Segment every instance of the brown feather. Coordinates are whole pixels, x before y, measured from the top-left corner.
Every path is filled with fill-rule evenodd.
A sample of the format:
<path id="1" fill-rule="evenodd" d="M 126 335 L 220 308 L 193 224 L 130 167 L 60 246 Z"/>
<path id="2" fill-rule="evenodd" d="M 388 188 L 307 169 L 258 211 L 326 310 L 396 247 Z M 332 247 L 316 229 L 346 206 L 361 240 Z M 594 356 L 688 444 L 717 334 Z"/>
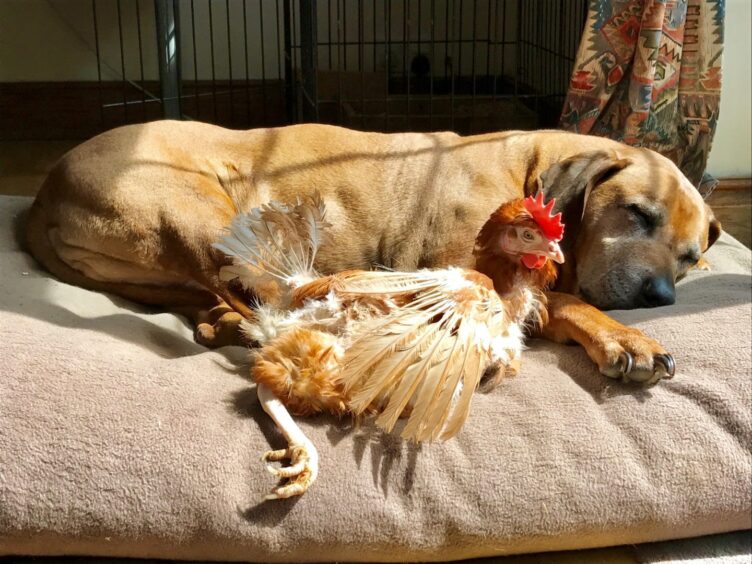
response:
<path id="1" fill-rule="evenodd" d="M 337 347 L 337 338 L 328 333 L 298 328 L 294 328 L 278 337 L 253 354 L 253 364 L 251 374 L 255 382 L 267 386 L 285 405 L 294 415 L 304 416 L 324 412 L 340 415 L 347 411 L 346 398 L 338 377 L 341 359 Z"/>

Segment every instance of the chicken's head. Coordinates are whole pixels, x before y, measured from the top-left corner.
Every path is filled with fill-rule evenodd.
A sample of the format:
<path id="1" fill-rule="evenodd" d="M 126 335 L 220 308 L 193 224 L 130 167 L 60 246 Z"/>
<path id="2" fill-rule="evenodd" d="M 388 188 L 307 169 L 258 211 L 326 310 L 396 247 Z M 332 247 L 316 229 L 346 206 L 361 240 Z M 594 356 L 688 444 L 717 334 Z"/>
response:
<path id="1" fill-rule="evenodd" d="M 564 233 L 564 227 L 561 221 L 561 214 L 551 215 L 555 202 L 554 198 L 544 205 L 543 196 L 540 192 L 536 198 L 530 196 L 524 199 L 513 200 L 499 207 L 491 216 L 479 235 L 477 244 L 487 252 L 497 255 L 503 254 L 517 258 L 528 269 L 541 269 L 549 259 L 558 263 L 564 263 L 564 256 L 559 245 Z"/>

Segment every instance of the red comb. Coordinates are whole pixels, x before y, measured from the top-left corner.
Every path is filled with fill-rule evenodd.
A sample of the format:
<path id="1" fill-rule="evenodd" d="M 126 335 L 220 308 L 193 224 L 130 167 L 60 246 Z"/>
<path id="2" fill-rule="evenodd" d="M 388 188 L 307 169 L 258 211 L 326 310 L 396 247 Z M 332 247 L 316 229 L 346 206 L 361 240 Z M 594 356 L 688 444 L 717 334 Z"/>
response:
<path id="1" fill-rule="evenodd" d="M 524 206 L 531 214 L 536 222 L 542 230 L 545 236 L 550 240 L 556 242 L 560 241 L 563 237 L 564 231 L 564 226 L 561 221 L 562 214 L 550 215 L 556 202 L 554 197 L 548 203 L 544 205 L 544 197 L 542 192 L 539 192 L 536 197 L 528 196 L 524 201 Z"/>

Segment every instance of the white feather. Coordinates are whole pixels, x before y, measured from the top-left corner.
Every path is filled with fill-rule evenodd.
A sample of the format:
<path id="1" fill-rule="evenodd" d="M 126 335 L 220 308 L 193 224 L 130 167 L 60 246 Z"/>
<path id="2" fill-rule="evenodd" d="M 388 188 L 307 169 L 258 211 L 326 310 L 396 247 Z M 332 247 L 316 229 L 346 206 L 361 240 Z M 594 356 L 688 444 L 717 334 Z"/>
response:
<path id="1" fill-rule="evenodd" d="M 275 288 L 277 294 L 288 298 L 291 290 L 321 276 L 314 269 L 315 258 L 323 239 L 324 228 L 328 226 L 325 219 L 326 211 L 321 197 L 317 194 L 307 200 L 291 205 L 273 201 L 235 217 L 223 236 L 213 246 L 232 259 L 232 265 L 220 268 L 220 279 L 226 281 L 237 278 L 246 289 Z"/>

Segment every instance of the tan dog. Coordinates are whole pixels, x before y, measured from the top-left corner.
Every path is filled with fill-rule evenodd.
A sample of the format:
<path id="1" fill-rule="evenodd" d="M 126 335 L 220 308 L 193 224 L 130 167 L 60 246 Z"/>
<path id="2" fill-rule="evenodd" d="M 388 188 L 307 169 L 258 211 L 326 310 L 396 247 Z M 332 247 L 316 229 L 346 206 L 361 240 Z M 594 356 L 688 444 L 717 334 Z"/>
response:
<path id="1" fill-rule="evenodd" d="M 30 211 L 27 234 L 30 250 L 39 261 L 64 281 L 120 295 L 144 303 L 182 309 L 196 320 L 198 342 L 216 346 L 236 340 L 240 315 L 253 316 L 248 296 L 220 281 L 217 272 L 227 260 L 211 247 L 234 215 L 273 199 L 287 202 L 317 190 L 323 196 L 333 228 L 329 242 L 322 249 L 316 264 L 324 273 L 382 265 L 403 270 L 450 265 L 473 267 L 473 241 L 489 214 L 502 203 L 540 189 L 556 197 L 568 228 L 564 243 L 567 260 L 557 291 L 549 294 L 550 322 L 542 333 L 557 341 L 578 341 L 604 374 L 645 381 L 657 374 L 673 374 L 673 360 L 657 342 L 634 329 L 626 328 L 574 296 L 580 296 L 603 309 L 666 305 L 674 302 L 674 284 L 719 236 L 720 226 L 691 184 L 669 160 L 649 150 L 631 148 L 606 139 L 556 131 L 510 132 L 464 137 L 449 133 L 368 134 L 330 126 L 313 124 L 236 132 L 201 123 L 163 121 L 118 128 L 96 137 L 67 153 L 50 173 Z"/>

